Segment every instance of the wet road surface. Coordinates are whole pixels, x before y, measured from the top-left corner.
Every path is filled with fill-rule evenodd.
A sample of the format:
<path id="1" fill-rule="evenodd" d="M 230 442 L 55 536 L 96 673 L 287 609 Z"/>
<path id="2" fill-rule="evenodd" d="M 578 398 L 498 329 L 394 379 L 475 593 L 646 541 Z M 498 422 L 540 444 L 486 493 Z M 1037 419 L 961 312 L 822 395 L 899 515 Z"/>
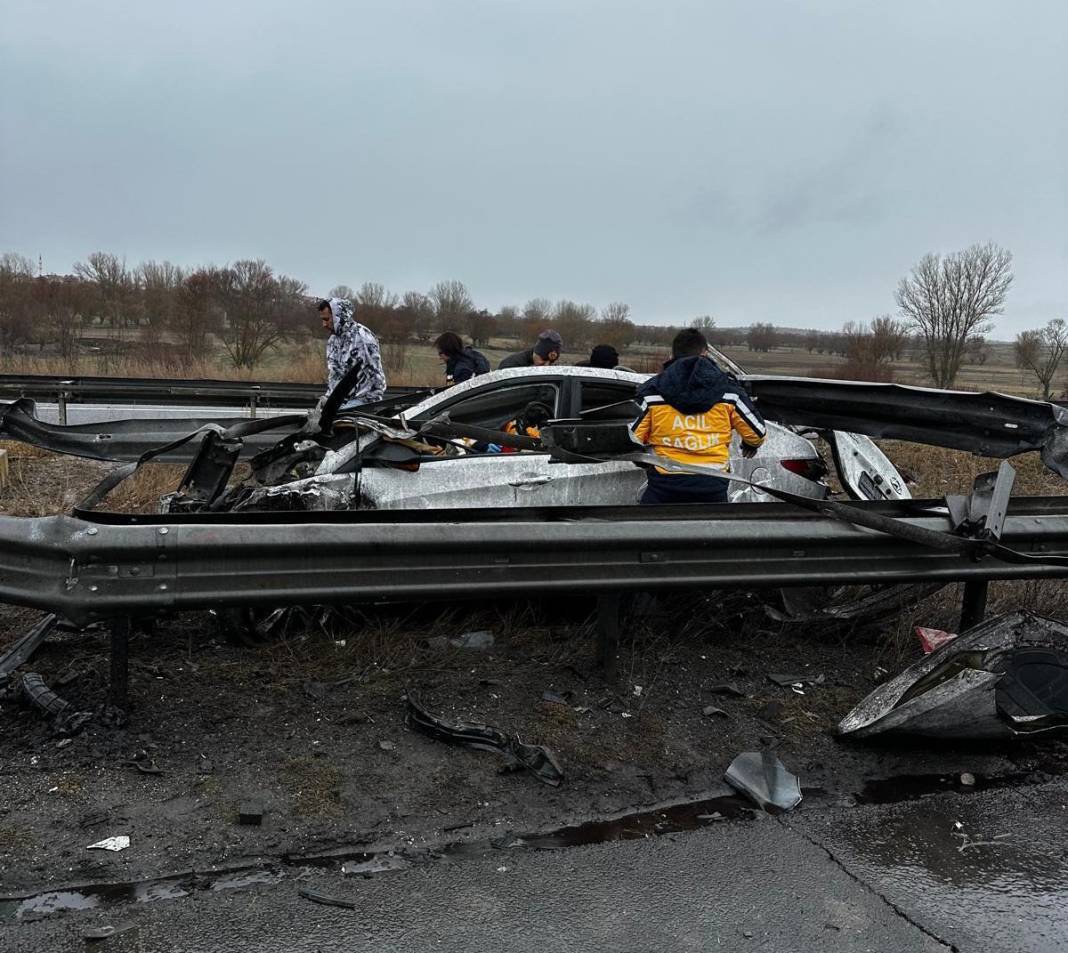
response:
<path id="1" fill-rule="evenodd" d="M 1065 815 L 1068 783 L 994 790 L 965 795 L 949 793 L 898 804 L 803 809 L 784 817 L 721 821 L 696 831 L 554 850 L 482 848 L 366 878 L 341 875 L 340 864 L 290 873 L 282 882 L 197 892 L 183 899 L 109 906 L 0 927 L 0 948 L 13 951 L 84 950 L 83 931 L 105 923 L 132 923 L 135 929 L 87 948 L 105 951 L 237 951 L 464 950 L 576 950 L 943 951 L 1054 951 L 1068 949 L 1068 925 L 1059 914 L 1068 899 Z M 353 903 L 352 910 L 316 904 L 298 896 L 301 886 Z"/>

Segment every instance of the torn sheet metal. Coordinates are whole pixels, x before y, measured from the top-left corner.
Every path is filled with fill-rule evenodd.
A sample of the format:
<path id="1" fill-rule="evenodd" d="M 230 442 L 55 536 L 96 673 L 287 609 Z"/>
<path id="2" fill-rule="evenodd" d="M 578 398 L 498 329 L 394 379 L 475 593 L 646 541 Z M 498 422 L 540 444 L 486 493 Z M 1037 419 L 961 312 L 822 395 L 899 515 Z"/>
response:
<path id="1" fill-rule="evenodd" d="M 790 810 L 800 803 L 802 796 L 799 779 L 788 771 L 782 761 L 771 752 L 766 750 L 761 752 L 746 752 L 738 755 L 727 769 L 725 779 L 730 786 L 749 797 L 764 810 L 770 813 L 778 813 Z"/>
<path id="2" fill-rule="evenodd" d="M 843 602 L 831 589 L 824 588 L 814 589 L 808 588 L 780 590 L 782 608 L 765 604 L 765 613 L 776 621 L 794 624 L 855 625 L 878 620 L 882 620 L 901 611 L 904 607 L 917 604 L 945 587 L 945 582 L 932 582 L 879 587 Z"/>
<path id="3" fill-rule="evenodd" d="M 48 637 L 56 626 L 57 618 L 56 614 L 48 614 L 36 623 L 29 631 L 10 646 L 0 659 L 0 685 L 4 684 L 13 672 L 20 666 L 30 659 L 40 646 Z"/>
<path id="4" fill-rule="evenodd" d="M 1029 451 L 1041 451 L 1043 462 L 1056 473 L 1068 479 L 1068 408 L 1045 402 L 993 393 L 969 393 L 891 384 L 748 375 L 744 379 L 765 418 L 799 426 L 851 432 L 877 438 L 898 439 L 1002 458 Z"/>
<path id="5" fill-rule="evenodd" d="M 437 740 L 474 749 L 492 751 L 503 755 L 513 767 L 528 769 L 541 782 L 558 787 L 564 778 L 563 770 L 550 750 L 542 746 L 522 743 L 517 735 L 510 735 L 499 729 L 489 726 L 464 723 L 450 723 L 432 714 L 409 693 L 406 723 L 410 728 Z"/>
<path id="6" fill-rule="evenodd" d="M 15 440 L 53 452 L 105 461 L 134 462 L 151 450 L 173 444 L 174 448 L 159 456 L 158 463 L 190 463 L 199 452 L 199 445 L 175 443 L 183 437 L 211 427 L 225 432 L 249 422 L 249 418 L 213 418 L 202 414 L 185 418 L 157 419 L 132 419 L 66 426 L 51 424 L 38 420 L 33 400 L 21 399 L 0 410 L 0 439 Z M 298 429 L 305 420 L 304 414 L 259 419 L 262 428 L 242 436 L 246 448 L 260 451 L 276 444 L 281 435 Z"/>
<path id="7" fill-rule="evenodd" d="M 1010 738 L 1068 727 L 1068 626 L 1021 610 L 993 618 L 951 640 L 869 694 L 838 725 L 839 734 L 860 738 L 891 733 L 950 739 Z"/>

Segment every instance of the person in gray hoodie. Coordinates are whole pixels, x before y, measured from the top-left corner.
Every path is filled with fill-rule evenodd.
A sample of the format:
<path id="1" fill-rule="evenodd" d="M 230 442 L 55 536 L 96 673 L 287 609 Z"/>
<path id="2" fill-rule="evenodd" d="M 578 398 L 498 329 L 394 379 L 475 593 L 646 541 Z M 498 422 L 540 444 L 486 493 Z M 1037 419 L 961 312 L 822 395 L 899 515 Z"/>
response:
<path id="1" fill-rule="evenodd" d="M 381 360 L 379 343 L 373 332 L 355 319 L 353 305 L 348 299 L 332 298 L 319 301 L 318 308 L 324 330 L 330 331 L 326 349 L 327 377 L 327 395 L 334 390 L 349 370 L 359 366 L 356 381 L 338 409 L 343 410 L 380 400 L 384 397 L 387 384 Z"/>

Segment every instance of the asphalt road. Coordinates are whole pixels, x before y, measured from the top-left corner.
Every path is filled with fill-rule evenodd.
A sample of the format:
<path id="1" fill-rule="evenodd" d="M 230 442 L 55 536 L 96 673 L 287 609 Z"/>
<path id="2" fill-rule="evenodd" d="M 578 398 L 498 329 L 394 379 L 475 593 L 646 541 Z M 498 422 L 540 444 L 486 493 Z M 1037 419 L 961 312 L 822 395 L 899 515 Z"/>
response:
<path id="1" fill-rule="evenodd" d="M 1057 781 L 1044 787 L 943 795 L 893 805 L 801 810 L 785 817 L 718 823 L 700 831 L 551 851 L 481 849 L 465 856 L 448 856 L 368 879 L 341 875 L 337 865 L 312 870 L 287 869 L 280 882 L 237 889 L 202 890 L 182 899 L 109 906 L 2 926 L 0 948 L 11 951 L 84 950 L 83 930 L 105 923 L 132 923 L 134 929 L 91 947 L 103 951 L 222 951 L 256 953 L 441 950 L 478 951 L 676 950 L 781 951 L 960 951 L 1020 953 L 1068 950 L 1068 926 L 1060 914 L 1068 897 L 1068 827 L 1064 824 L 1068 783 Z M 353 901 L 354 910 L 322 906 L 299 897 L 300 886 Z"/>

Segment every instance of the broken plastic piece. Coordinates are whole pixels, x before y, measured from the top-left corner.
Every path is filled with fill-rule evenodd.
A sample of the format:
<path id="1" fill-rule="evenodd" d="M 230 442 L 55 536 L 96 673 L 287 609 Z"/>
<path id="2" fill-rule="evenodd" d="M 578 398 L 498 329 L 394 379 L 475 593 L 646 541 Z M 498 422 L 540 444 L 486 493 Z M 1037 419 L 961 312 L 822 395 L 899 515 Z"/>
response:
<path id="1" fill-rule="evenodd" d="M 68 702 L 48 688 L 40 674 L 33 672 L 28 672 L 23 677 L 22 685 L 24 695 L 32 704 L 46 714 L 58 718 L 64 714 L 70 707 Z"/>
<path id="2" fill-rule="evenodd" d="M 88 844 L 86 849 L 99 849 L 116 852 L 126 849 L 130 846 L 130 837 L 127 835 L 117 835 L 89 845 Z"/>
<path id="3" fill-rule="evenodd" d="M 301 888 L 297 891 L 300 897 L 319 904 L 336 907 L 344 909 L 354 910 L 358 907 L 355 902 L 306 888 Z"/>
<path id="4" fill-rule="evenodd" d="M 953 639 L 870 693 L 838 724 L 839 733 L 860 738 L 890 732 L 941 738 L 1009 738 L 1068 727 L 1068 627 L 1058 622 L 1020 611 L 992 618 Z"/>
<path id="5" fill-rule="evenodd" d="M 430 713 L 409 693 L 406 722 L 409 727 L 434 739 L 475 749 L 492 751 L 503 755 L 508 761 L 508 767 L 525 768 L 541 781 L 552 786 L 557 786 L 563 781 L 564 775 L 561 767 L 550 750 L 542 746 L 522 743 L 519 737 L 490 726 L 462 723 L 450 723 Z"/>
<path id="6" fill-rule="evenodd" d="M 924 653 L 929 654 L 957 637 L 957 633 L 950 633 L 944 630 L 920 626 L 915 626 L 914 631 L 919 639 Z"/>
<path id="7" fill-rule="evenodd" d="M 740 690 L 737 686 L 732 683 L 720 683 L 708 687 L 707 691 L 713 694 L 721 694 L 736 697 L 745 697 L 745 693 Z"/>
<path id="8" fill-rule="evenodd" d="M 749 797 L 764 810 L 773 813 L 788 811 L 802 801 L 799 779 L 788 771 L 783 763 L 772 753 L 766 750 L 762 752 L 746 752 L 737 756 L 726 771 L 725 779 L 730 786 Z"/>

